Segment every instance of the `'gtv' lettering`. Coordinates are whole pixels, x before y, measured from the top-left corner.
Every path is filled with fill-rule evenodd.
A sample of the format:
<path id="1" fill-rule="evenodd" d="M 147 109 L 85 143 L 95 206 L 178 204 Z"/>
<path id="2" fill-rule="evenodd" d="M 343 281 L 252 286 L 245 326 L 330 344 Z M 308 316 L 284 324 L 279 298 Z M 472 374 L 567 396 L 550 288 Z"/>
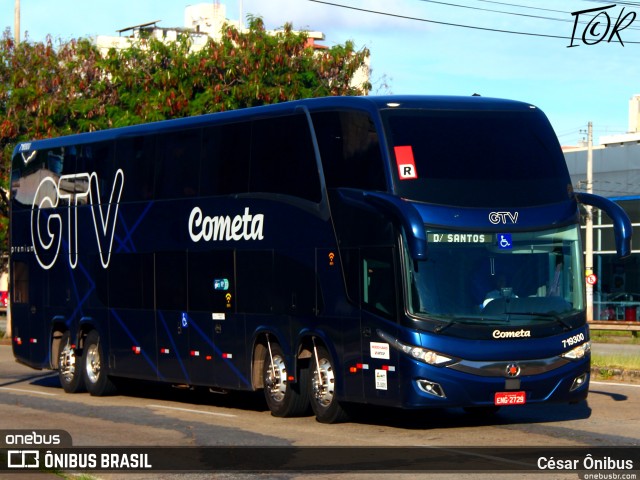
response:
<path id="1" fill-rule="evenodd" d="M 491 212 L 489 215 L 489 221 L 493 224 L 505 224 L 509 221 L 515 225 L 518 221 L 519 212 Z"/>
<path id="2" fill-rule="evenodd" d="M 98 248 L 103 268 L 107 268 L 109 264 L 118 210 L 124 182 L 124 172 L 119 168 L 115 176 L 108 204 L 104 208 L 100 203 L 100 188 L 97 173 L 83 173 L 61 176 L 57 183 L 50 177 L 43 178 L 36 191 L 31 212 L 31 230 L 32 242 L 37 261 L 46 270 L 54 265 L 59 254 L 63 233 L 62 218 L 60 214 L 49 210 L 57 207 L 61 198 L 67 202 L 67 230 L 69 250 L 69 263 L 72 268 L 76 268 L 78 261 L 78 212 L 76 207 L 88 203 L 92 214 Z"/>

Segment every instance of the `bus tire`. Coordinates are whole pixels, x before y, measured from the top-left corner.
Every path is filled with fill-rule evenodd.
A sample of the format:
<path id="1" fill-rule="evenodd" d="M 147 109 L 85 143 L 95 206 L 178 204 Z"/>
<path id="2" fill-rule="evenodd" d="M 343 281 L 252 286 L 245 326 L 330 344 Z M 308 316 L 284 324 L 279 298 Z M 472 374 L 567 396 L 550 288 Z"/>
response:
<path id="1" fill-rule="evenodd" d="M 317 346 L 317 363 L 315 353 L 312 357 L 312 367 L 309 376 L 309 394 L 311 406 L 318 422 L 330 424 L 343 422 L 348 419 L 348 415 L 336 399 L 335 392 L 335 386 L 336 382 L 334 365 L 328 351 L 323 347 Z"/>
<path id="2" fill-rule="evenodd" d="M 58 352 L 57 364 L 58 368 L 58 376 L 62 387 L 66 393 L 76 393 L 84 391 L 84 380 L 82 372 L 82 356 L 76 355 L 76 351 L 72 345 L 70 332 L 66 330 L 61 337 Z"/>
<path id="3" fill-rule="evenodd" d="M 308 367 L 300 370 L 297 383 L 291 383 L 288 379 L 289 374 L 282 348 L 274 342 L 271 346 L 271 355 L 266 351 L 263 368 L 264 396 L 272 415 L 276 417 L 292 417 L 306 415 L 309 410 L 309 401 L 307 385 L 308 377 Z"/>
<path id="4" fill-rule="evenodd" d="M 101 342 L 100 336 L 96 330 L 91 330 L 87 336 L 84 343 L 84 349 L 82 365 L 83 365 L 82 371 L 86 388 L 92 396 L 105 396 L 114 394 L 116 390 L 115 386 L 108 375 L 108 370 L 103 346 Z"/>

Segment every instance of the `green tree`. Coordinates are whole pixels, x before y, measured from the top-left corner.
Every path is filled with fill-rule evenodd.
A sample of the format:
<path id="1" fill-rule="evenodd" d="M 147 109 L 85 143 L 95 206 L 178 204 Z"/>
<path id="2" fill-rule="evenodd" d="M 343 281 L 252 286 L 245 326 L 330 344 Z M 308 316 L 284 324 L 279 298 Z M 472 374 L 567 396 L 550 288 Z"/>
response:
<path id="1" fill-rule="evenodd" d="M 194 49 L 191 36 L 182 33 L 175 42 L 163 42 L 154 38 L 141 38 L 124 50 L 111 49 L 103 55 L 88 39 L 76 39 L 54 47 L 51 37 L 42 42 L 15 43 L 8 30 L 4 32 L 0 45 L 0 252 L 7 252 L 8 197 L 11 155 L 16 144 L 23 141 L 260 105 L 310 97 L 366 94 L 372 86 L 366 81 L 361 85 L 354 85 L 357 71 L 366 67 L 368 49 L 357 50 L 352 42 L 318 50 L 309 46 L 307 33 L 294 31 L 290 23 L 277 33 L 268 33 L 261 18 L 249 17 L 249 28 L 244 32 L 230 26 L 223 27 L 220 40 L 209 39 L 201 49 Z"/>

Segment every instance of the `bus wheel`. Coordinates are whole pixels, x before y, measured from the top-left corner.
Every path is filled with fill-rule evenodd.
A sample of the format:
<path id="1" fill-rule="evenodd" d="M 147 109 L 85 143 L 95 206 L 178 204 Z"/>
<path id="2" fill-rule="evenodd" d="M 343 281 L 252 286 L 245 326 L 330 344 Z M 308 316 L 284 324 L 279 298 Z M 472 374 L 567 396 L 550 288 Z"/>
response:
<path id="1" fill-rule="evenodd" d="M 83 365 L 84 365 L 83 371 L 84 381 L 87 389 L 92 396 L 105 396 L 115 393 L 115 386 L 107 375 L 106 360 L 103 347 L 100 341 L 100 336 L 96 330 L 92 330 L 86 337 L 84 345 Z"/>
<path id="2" fill-rule="evenodd" d="M 84 391 L 84 385 L 82 373 L 82 357 L 77 357 L 75 350 L 72 345 L 70 331 L 65 331 L 61 338 L 58 356 L 58 374 L 60 382 L 65 392 L 70 393 L 75 393 Z"/>
<path id="3" fill-rule="evenodd" d="M 339 423 L 347 420 L 347 415 L 335 397 L 335 370 L 328 352 L 323 346 L 314 347 L 314 354 L 312 357 L 312 368 L 310 373 L 309 386 L 309 391 L 311 406 L 318 422 L 323 423 Z"/>
<path id="4" fill-rule="evenodd" d="M 265 400 L 273 416 L 278 417 L 289 417 L 305 415 L 308 411 L 309 407 L 308 391 L 305 387 L 308 380 L 308 369 L 301 369 L 297 383 L 290 383 L 288 379 L 288 372 L 284 354 L 281 347 L 276 343 L 272 343 L 269 350 L 266 351 L 266 356 L 263 364 L 264 366 L 263 375 Z"/>

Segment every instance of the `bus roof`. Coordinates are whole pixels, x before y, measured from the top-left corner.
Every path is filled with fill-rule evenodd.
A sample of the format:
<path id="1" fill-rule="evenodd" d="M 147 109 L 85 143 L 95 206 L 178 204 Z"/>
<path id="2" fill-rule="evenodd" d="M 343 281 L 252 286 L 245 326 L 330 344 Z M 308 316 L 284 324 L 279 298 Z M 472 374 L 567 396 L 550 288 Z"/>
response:
<path id="1" fill-rule="evenodd" d="M 290 114 L 300 108 L 305 108 L 312 112 L 331 109 L 352 109 L 368 111 L 373 114 L 381 110 L 401 107 L 406 108 L 435 110 L 510 111 L 524 111 L 537 108 L 527 103 L 511 100 L 477 96 L 430 96 L 408 95 L 389 95 L 387 96 L 345 96 L 310 98 L 274 104 L 213 113 L 102 130 L 86 133 L 75 134 L 29 142 L 22 142 L 16 146 L 14 153 L 71 145 L 78 145 L 144 134 L 160 133 L 177 128 L 195 128 L 220 122 L 231 122 L 274 115 Z"/>

